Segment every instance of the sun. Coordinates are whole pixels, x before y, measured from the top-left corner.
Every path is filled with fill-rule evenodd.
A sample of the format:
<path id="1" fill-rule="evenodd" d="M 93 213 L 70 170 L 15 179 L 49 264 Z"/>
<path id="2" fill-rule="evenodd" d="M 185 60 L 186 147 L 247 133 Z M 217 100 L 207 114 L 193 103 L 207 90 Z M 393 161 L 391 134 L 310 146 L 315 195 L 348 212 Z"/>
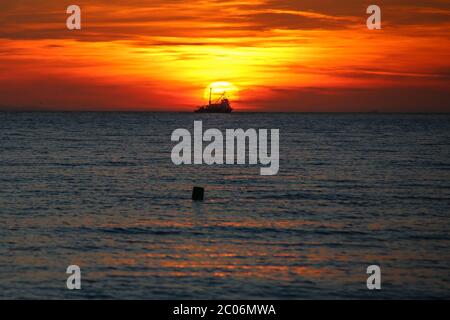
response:
<path id="1" fill-rule="evenodd" d="M 219 98 L 222 94 L 226 94 L 227 98 L 232 99 L 237 99 L 238 97 L 239 90 L 235 85 L 230 82 L 224 81 L 218 81 L 210 84 L 205 88 L 204 93 L 204 99 L 209 100 L 210 90 L 212 99 L 214 99 Z"/>

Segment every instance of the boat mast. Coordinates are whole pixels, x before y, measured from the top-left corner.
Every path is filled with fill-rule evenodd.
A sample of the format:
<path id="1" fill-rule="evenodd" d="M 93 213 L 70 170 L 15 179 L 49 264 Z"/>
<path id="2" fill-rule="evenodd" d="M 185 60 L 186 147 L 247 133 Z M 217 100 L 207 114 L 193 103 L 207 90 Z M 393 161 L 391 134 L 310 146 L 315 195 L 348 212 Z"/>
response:
<path id="1" fill-rule="evenodd" d="M 211 100 L 212 88 L 210 87 L 209 101 L 209 106 L 211 106 Z"/>

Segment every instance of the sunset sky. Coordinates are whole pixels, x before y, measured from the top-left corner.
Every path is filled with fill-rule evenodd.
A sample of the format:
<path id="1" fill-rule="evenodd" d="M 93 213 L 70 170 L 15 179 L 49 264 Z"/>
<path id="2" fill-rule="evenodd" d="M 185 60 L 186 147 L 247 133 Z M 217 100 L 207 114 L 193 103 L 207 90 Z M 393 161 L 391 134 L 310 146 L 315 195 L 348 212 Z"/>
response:
<path id="1" fill-rule="evenodd" d="M 228 81 L 238 89 L 231 102 L 237 111 L 298 111 L 302 112 L 353 111 L 450 112 L 450 1 L 436 0 L 419 1 L 411 0 L 368 1 L 346 0 L 232 0 L 228 1 L 184 0 L 71 0 L 0 0 L 0 110 L 121 110 L 190 111 L 205 102 L 204 92 L 211 82 Z M 69 31 L 66 27 L 66 8 L 73 3 L 82 8 L 82 30 Z M 366 9 L 373 3 L 382 8 L 382 30 L 368 30 L 366 26 Z"/>

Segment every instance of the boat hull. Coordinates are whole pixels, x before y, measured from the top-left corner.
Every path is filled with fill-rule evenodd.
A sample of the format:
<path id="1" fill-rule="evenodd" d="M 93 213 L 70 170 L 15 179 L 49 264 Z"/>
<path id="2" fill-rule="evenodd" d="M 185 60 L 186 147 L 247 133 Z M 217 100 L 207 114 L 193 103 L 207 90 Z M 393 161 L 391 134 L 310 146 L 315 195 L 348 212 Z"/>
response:
<path id="1" fill-rule="evenodd" d="M 211 110 L 205 109 L 200 109 L 193 111 L 196 113 L 231 113 L 232 111 L 231 109 L 227 110 L 213 110 L 209 109 Z"/>

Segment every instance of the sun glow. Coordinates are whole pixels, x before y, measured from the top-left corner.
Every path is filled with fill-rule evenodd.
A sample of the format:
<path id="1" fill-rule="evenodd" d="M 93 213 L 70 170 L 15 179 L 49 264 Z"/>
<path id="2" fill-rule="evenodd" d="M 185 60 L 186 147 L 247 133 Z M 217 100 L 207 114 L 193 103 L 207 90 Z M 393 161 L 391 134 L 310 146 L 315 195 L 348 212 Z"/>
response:
<path id="1" fill-rule="evenodd" d="M 239 89 L 233 84 L 229 82 L 225 81 L 218 81 L 212 83 L 205 88 L 204 93 L 204 99 L 208 100 L 209 99 L 210 91 L 211 89 L 211 97 L 213 100 L 220 97 L 222 94 L 226 94 L 227 98 L 236 100 L 238 97 Z"/>

